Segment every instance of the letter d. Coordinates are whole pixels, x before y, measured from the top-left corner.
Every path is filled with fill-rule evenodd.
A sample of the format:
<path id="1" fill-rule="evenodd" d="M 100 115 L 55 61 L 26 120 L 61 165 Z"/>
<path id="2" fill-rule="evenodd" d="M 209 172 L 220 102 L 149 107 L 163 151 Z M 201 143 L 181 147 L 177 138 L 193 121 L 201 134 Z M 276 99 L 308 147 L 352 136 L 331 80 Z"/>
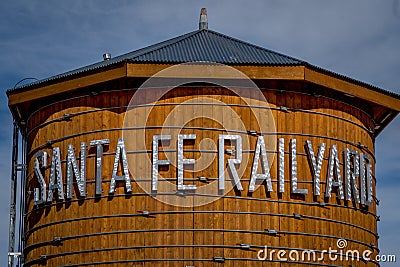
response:
<path id="1" fill-rule="evenodd" d="M 264 250 L 262 249 L 258 251 L 257 256 L 258 260 L 262 260 L 263 261 L 267 259 L 267 246 L 265 246 Z M 260 256 L 263 254 L 261 253 L 264 253 L 264 257 Z"/>

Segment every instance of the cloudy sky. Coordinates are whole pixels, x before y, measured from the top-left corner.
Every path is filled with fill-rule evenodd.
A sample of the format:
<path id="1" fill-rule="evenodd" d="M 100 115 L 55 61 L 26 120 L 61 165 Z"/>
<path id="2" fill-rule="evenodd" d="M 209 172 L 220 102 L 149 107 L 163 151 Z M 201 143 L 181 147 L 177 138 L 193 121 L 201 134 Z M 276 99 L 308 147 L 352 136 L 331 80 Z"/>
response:
<path id="1" fill-rule="evenodd" d="M 207 7 L 210 29 L 307 61 L 313 64 L 395 92 L 400 93 L 400 0 L 377 1 L 373 0 L 342 0 L 330 1 L 312 0 L 294 1 L 282 0 L 238 1 L 226 0 L 212 1 L 188 0 L 127 1 L 89 0 L 83 1 L 75 0 L 63 1 L 1 0 L 0 5 L 0 81 L 0 118 L 2 126 L 0 130 L 0 171 L 2 182 L 0 190 L 0 265 L 6 264 L 8 237 L 9 192 L 11 150 L 12 120 L 7 104 L 6 89 L 11 88 L 20 80 L 27 77 L 44 78 L 102 60 L 102 53 L 109 52 L 115 56 L 197 29 L 200 8 Z M 380 245 L 382 253 L 396 254 L 400 262 L 400 215 L 398 205 L 400 190 L 400 154 L 397 150 L 400 146 L 400 118 L 396 118 L 376 140 L 378 196 L 382 201 L 378 211 L 382 218 L 379 223 Z"/>

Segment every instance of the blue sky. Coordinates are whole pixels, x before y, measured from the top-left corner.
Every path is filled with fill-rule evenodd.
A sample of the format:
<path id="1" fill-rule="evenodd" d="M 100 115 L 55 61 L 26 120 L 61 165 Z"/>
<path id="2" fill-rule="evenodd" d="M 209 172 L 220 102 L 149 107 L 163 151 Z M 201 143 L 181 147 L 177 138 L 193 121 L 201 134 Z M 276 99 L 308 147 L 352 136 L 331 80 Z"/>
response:
<path id="1" fill-rule="evenodd" d="M 220 0 L 216 1 L 185 0 L 127 1 L 118 0 L 112 1 L 99 0 L 41 1 L 5 0 L 0 2 L 1 13 L 0 22 L 0 117 L 3 126 L 0 130 L 0 171 L 2 182 L 0 192 L 0 262 L 6 263 L 8 231 L 10 164 L 11 152 L 12 118 L 8 110 L 5 90 L 12 87 L 20 80 L 27 77 L 44 78 L 102 60 L 102 53 L 109 52 L 115 56 L 197 29 L 200 8 L 207 7 L 210 29 L 307 61 L 313 64 L 400 94 L 400 4 L 398 0 L 377 1 L 371 0 L 346 0 L 326 1 L 314 0 L 292 1 L 285 0 L 235 1 Z M 396 118 L 376 140 L 376 173 L 378 180 L 378 198 L 382 199 L 378 210 L 382 221 L 378 223 L 381 253 L 397 254 L 400 262 L 400 227 L 400 215 L 397 202 L 400 191 L 400 154 L 397 150 L 400 146 L 400 118 Z"/>

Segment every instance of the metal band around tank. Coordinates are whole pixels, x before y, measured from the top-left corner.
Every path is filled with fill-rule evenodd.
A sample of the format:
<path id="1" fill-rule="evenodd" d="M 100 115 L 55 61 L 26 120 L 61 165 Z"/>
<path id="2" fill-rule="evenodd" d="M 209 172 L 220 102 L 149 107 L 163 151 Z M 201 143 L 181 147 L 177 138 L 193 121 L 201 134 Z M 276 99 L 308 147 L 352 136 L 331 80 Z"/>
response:
<path id="1" fill-rule="evenodd" d="M 324 208 L 333 207 L 343 209 L 349 209 L 359 211 L 365 214 L 371 215 L 375 218 L 379 217 L 374 213 L 366 209 L 361 209 L 351 206 L 337 205 L 339 204 L 319 202 L 321 203 L 313 202 L 307 202 L 303 201 L 299 202 L 295 202 L 283 200 L 270 199 L 264 198 L 248 197 L 220 195 L 191 193 L 191 196 L 200 196 L 222 198 L 241 199 L 251 201 L 271 202 L 272 203 L 277 202 L 287 204 L 301 205 L 310 206 L 319 206 Z M 27 216 L 31 213 L 53 206 L 57 205 L 57 203 L 51 203 L 47 204 L 41 205 L 24 214 Z M 126 194 L 115 194 L 111 197 L 141 196 L 149 196 L 145 193 L 132 193 Z M 86 197 L 87 200 L 93 200 L 101 198 L 109 198 L 108 194 L 102 196 Z M 75 202 L 80 201 L 79 199 L 70 199 L 63 202 Z M 176 192 L 172 192 L 170 193 L 162 193 L 162 195 L 176 195 Z"/>
<path id="2" fill-rule="evenodd" d="M 155 229 L 133 229 L 123 230 L 104 232 L 96 232 L 87 234 L 83 234 L 67 236 L 62 237 L 61 240 L 74 239 L 84 238 L 96 236 L 115 235 L 119 234 L 142 233 L 167 232 L 207 232 L 240 233 L 259 234 L 263 235 L 270 236 L 267 230 L 256 230 L 236 229 L 214 228 L 159 228 Z M 340 236 L 303 232 L 294 231 L 276 230 L 276 235 L 273 236 L 279 238 L 279 234 L 290 235 L 311 236 L 316 237 L 329 238 L 337 240 L 343 238 Z M 372 249 L 373 250 L 379 251 L 374 244 L 368 244 L 362 241 L 357 240 L 349 238 L 344 238 L 349 242 L 356 243 Z"/>
<path id="3" fill-rule="evenodd" d="M 48 254 L 46 258 L 53 258 L 63 256 L 94 252 L 98 252 L 120 250 L 138 249 L 171 248 L 180 248 L 178 247 L 186 248 L 190 247 L 195 248 L 221 248 L 243 250 L 247 250 L 257 248 L 261 249 L 265 249 L 265 246 L 250 244 L 248 243 L 249 249 L 243 249 L 243 247 L 239 245 L 219 245 L 209 244 L 205 245 L 179 244 L 167 244 L 163 245 L 136 246 L 112 247 L 104 248 L 89 250 L 73 251 L 54 254 Z M 309 249 L 299 248 L 293 248 L 282 246 L 267 246 L 272 249 L 287 250 L 306 251 Z M 335 252 L 331 252 L 332 255 L 345 256 L 353 260 L 362 260 L 362 257 L 358 257 L 353 255 L 348 255 L 341 253 Z M 320 266 L 334 266 L 336 265 L 323 264 L 321 265 L 312 261 L 310 265 L 317 264 Z M 312 250 L 315 252 L 322 253 L 322 250 Z M 28 264 L 35 262 L 35 260 L 31 260 Z M 302 261 L 303 264 L 308 264 L 309 262 Z M 204 259 L 196 258 L 196 260 L 202 260 Z M 299 263 L 296 261 L 289 261 L 295 263 Z M 233 258 L 238 260 L 242 258 L 240 258 Z M 223 258 L 226 259 L 234 259 L 232 258 Z M 176 259 L 179 260 L 185 260 L 183 259 Z M 88 262 L 83 264 L 89 264 Z M 171 260 L 176 260 L 174 259 L 168 259 Z M 161 261 L 163 259 L 158 259 Z M 270 261 L 269 259 L 265 261 Z"/>
<path id="4" fill-rule="evenodd" d="M 218 128 L 193 127 L 185 126 L 186 127 L 175 126 L 159 125 L 161 126 L 152 126 L 130 127 L 112 128 L 82 132 L 78 133 L 47 141 L 47 142 L 32 149 L 28 152 L 28 156 L 32 155 L 35 151 L 46 148 L 50 145 L 73 138 L 88 134 L 107 132 L 118 131 L 153 129 L 159 129 L 163 128 L 178 129 L 203 130 L 222 131 L 220 132 L 228 131 L 234 133 L 248 135 L 248 131 L 242 131 L 226 129 Z M 327 136 L 310 134 L 290 132 L 260 132 L 259 135 L 277 135 L 275 136 L 284 135 L 310 137 L 321 138 L 329 140 L 337 141 L 343 143 L 351 145 L 365 151 L 376 161 L 374 156 L 372 152 L 366 146 L 360 147 L 360 144 L 348 141 L 340 138 L 336 138 Z"/>
<path id="5" fill-rule="evenodd" d="M 95 109 L 69 113 L 65 113 L 63 116 L 49 120 L 45 122 L 39 124 L 32 128 L 27 134 L 28 136 L 35 131 L 45 126 L 50 125 L 54 123 L 65 121 L 71 121 L 72 118 L 82 115 L 123 108 L 126 109 L 136 107 L 147 107 L 145 106 L 154 107 L 166 106 L 187 105 L 191 105 L 206 106 L 210 105 L 214 106 L 218 106 L 239 107 L 256 109 L 258 108 L 265 109 L 265 106 L 246 105 L 240 104 L 221 104 L 215 103 L 211 104 L 199 102 L 200 103 L 193 102 L 189 103 L 167 103 L 145 104 L 133 106 L 118 106 L 99 108 Z M 293 108 L 286 108 L 287 110 L 295 112 L 301 112 L 311 114 L 324 116 L 337 119 L 354 125 L 370 133 L 371 133 L 371 130 L 360 124 L 349 119 L 341 117 L 327 113 L 301 109 Z M 282 111 L 282 109 L 277 107 L 268 107 L 272 110 Z"/>
<path id="6" fill-rule="evenodd" d="M 286 90 L 274 88 L 260 88 L 261 90 L 265 90 L 283 92 L 298 94 L 310 96 L 317 98 L 323 98 L 337 102 L 343 104 L 360 111 L 366 115 L 376 124 L 376 123 L 372 115 L 368 113 L 362 109 L 356 106 L 334 98 L 326 96 L 320 95 L 316 96 L 315 94 L 309 93 L 290 90 Z M 59 101 L 54 102 L 50 104 L 42 106 L 30 114 L 27 120 L 29 122 L 31 117 L 39 111 L 52 106 L 58 104 L 72 100 L 75 100 L 88 97 L 93 97 L 93 94 L 88 94 L 74 97 L 65 98 Z M 126 89 L 113 90 L 101 91 L 95 92 L 98 94 L 118 92 L 125 91 L 131 91 L 139 88 L 124 88 Z M 326 113 L 299 109 L 290 109 L 296 111 L 300 111 L 314 113 L 318 114 L 319 113 L 324 114 Z M 336 115 L 328 114 L 326 115 L 332 116 L 339 119 L 347 120 L 347 119 L 335 116 Z M 196 86 L 185 86 L 182 88 L 190 88 Z M 221 88 L 216 86 L 209 86 L 207 87 L 214 88 Z M 114 108 L 120 108 L 124 106 L 119 107 Z M 153 88 L 156 89 L 161 89 L 159 88 Z"/>
<path id="7" fill-rule="evenodd" d="M 282 217 L 291 218 L 295 220 L 299 219 L 293 214 L 268 213 L 262 212 L 251 212 L 245 211 L 241 212 L 237 211 L 230 211 L 218 210 L 214 211 L 204 210 L 197 210 L 195 211 L 148 211 L 144 215 L 143 211 L 135 213 L 127 214 L 116 214 L 102 215 L 86 217 L 73 218 L 56 221 L 39 225 L 34 227 L 28 231 L 25 235 L 29 234 L 40 229 L 55 225 L 72 222 L 89 220 L 96 219 L 138 217 L 148 217 L 153 218 L 157 215 L 184 214 L 223 214 L 246 215 L 258 215 L 276 217 Z M 308 219 L 313 220 L 324 221 L 341 224 L 356 228 L 361 230 L 367 232 L 377 238 L 380 236 L 371 230 L 366 228 L 359 225 L 348 222 L 327 218 L 303 214 L 298 214 L 301 219 Z"/>

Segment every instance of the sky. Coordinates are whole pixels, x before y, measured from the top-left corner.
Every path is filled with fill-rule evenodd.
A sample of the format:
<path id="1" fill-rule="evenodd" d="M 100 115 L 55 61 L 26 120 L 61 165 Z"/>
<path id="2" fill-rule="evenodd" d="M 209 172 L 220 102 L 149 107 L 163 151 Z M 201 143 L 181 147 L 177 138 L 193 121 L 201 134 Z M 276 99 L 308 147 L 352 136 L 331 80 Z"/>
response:
<path id="1" fill-rule="evenodd" d="M 12 118 L 8 109 L 5 91 L 27 76 L 41 79 L 97 62 L 102 60 L 102 53 L 109 52 L 114 56 L 129 52 L 197 29 L 200 10 L 204 6 L 208 9 L 209 28 L 230 36 L 307 61 L 312 64 L 380 87 L 400 94 L 400 0 L 377 1 L 373 0 L 340 0 L 332 1 L 310 0 L 295 1 L 283 0 L 221 0 L 217 1 L 185 0 L 126 1 L 120 0 L 75 0 L 63 1 L 1 0 L 0 5 L 0 81 L 0 120 L 0 172 L 2 181 L 0 189 L 0 265 L 5 264 L 7 260 L 10 177 L 12 139 Z M 381 220 L 378 224 L 381 254 L 396 254 L 400 262 L 400 215 L 398 204 L 400 189 L 400 154 L 397 150 L 400 146 L 400 118 L 396 118 L 376 139 L 376 174 L 378 181 L 378 197 L 381 201 L 378 210 Z M 382 264 L 382 266 L 396 266 L 396 264 Z"/>

